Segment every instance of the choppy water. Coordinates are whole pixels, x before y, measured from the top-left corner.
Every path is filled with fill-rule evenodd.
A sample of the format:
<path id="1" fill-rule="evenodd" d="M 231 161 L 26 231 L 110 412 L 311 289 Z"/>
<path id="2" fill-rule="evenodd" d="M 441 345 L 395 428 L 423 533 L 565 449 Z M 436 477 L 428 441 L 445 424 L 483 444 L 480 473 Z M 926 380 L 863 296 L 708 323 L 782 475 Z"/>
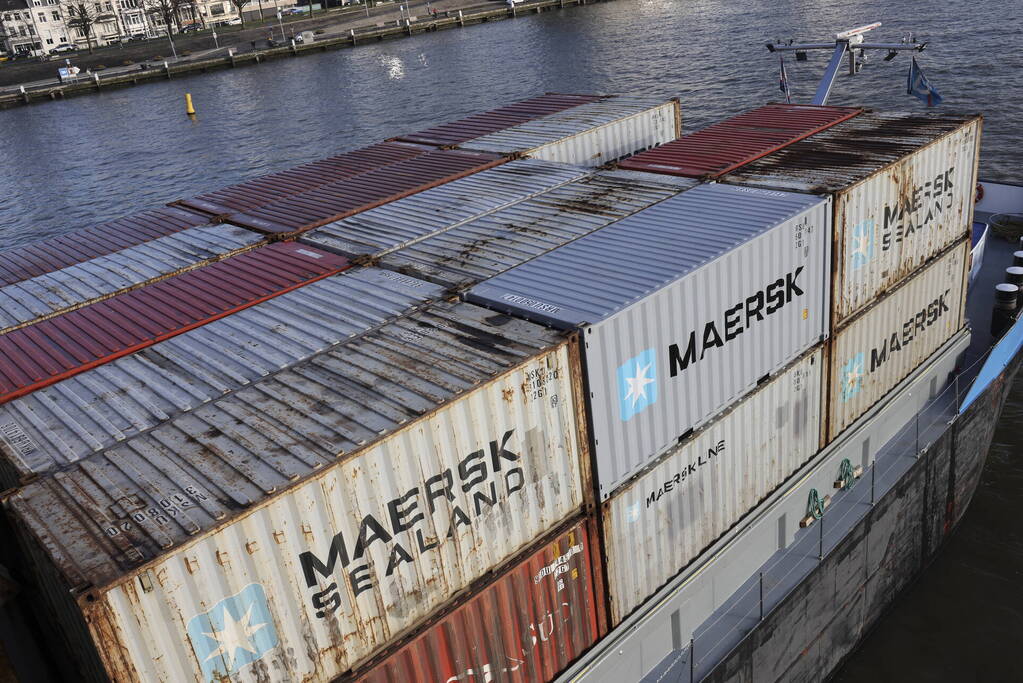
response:
<path id="1" fill-rule="evenodd" d="M 984 112 L 986 118 L 981 176 L 996 180 L 1023 179 L 1015 169 L 1022 104 L 1018 92 L 1023 26 L 1019 0 L 964 3 L 875 0 L 747 0 L 624 0 L 239 69 L 0 112 L 0 248 L 71 230 L 541 92 L 642 92 L 681 96 L 685 129 L 691 130 L 750 106 L 779 99 L 777 65 L 762 46 L 769 39 L 816 40 L 843 29 L 882 20 L 879 40 L 896 40 L 911 31 L 931 45 L 919 61 L 945 98 L 944 108 Z M 1023 645 L 1023 542 L 1017 517 L 1023 494 L 1023 470 L 1014 461 L 1023 409 L 1023 396 L 1017 391 L 1006 411 L 981 488 L 962 527 L 942 556 L 838 677 L 838 681 L 1023 680 L 1014 662 Z M 907 57 L 885 64 L 877 54 L 857 78 L 839 77 L 830 103 L 867 105 L 887 110 L 922 108 L 904 93 Z M 795 98 L 810 99 L 828 56 L 821 52 L 812 62 L 787 64 Z M 196 123 L 183 116 L 183 92 L 191 92 L 199 113 Z"/>

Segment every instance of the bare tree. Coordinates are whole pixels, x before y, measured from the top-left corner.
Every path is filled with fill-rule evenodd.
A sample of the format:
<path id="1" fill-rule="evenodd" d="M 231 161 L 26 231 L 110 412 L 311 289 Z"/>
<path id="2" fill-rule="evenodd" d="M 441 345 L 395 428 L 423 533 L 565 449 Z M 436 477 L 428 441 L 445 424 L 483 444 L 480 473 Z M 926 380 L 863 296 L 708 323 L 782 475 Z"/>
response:
<path id="1" fill-rule="evenodd" d="M 230 0 L 232 5 L 234 5 L 238 11 L 239 17 L 241 20 L 241 26 L 244 26 L 243 7 L 250 4 L 251 0 Z"/>
<path id="2" fill-rule="evenodd" d="M 143 0 L 143 5 L 147 14 L 154 18 L 154 23 L 158 23 L 156 19 L 163 23 L 169 35 L 174 32 L 175 21 L 177 9 L 177 2 L 174 0 Z"/>
<path id="3" fill-rule="evenodd" d="M 95 9 L 95 5 L 78 0 L 68 3 L 67 8 L 68 18 L 66 21 L 66 25 L 71 28 L 80 31 L 87 41 L 89 53 L 93 53 L 93 44 L 94 26 L 97 22 L 99 18 L 99 12 Z"/>

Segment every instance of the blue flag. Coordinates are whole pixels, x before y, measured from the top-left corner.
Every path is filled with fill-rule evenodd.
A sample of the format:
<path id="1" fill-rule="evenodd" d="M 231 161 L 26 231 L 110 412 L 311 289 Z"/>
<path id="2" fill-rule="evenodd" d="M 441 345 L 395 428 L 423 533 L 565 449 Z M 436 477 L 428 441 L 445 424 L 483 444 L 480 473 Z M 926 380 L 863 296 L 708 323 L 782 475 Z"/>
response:
<path id="1" fill-rule="evenodd" d="M 780 78 L 779 85 L 780 89 L 785 95 L 786 103 L 791 103 L 790 87 L 784 63 L 783 57 L 779 54 L 780 66 Z"/>
<path id="2" fill-rule="evenodd" d="M 915 57 L 913 57 L 907 81 L 907 94 L 913 95 L 925 102 L 927 106 L 937 106 L 942 102 L 942 98 L 935 88 L 929 83 L 917 64 Z"/>

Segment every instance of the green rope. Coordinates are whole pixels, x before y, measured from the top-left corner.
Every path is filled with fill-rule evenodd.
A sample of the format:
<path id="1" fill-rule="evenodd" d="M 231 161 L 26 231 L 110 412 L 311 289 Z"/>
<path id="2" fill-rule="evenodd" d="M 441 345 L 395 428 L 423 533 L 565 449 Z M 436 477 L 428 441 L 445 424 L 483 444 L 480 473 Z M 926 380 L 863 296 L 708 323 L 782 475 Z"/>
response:
<path id="1" fill-rule="evenodd" d="M 818 491 L 815 488 L 810 490 L 807 505 L 807 516 L 812 516 L 815 520 L 821 518 L 824 513 L 824 509 L 823 502 L 819 495 Z"/>
<path id="2" fill-rule="evenodd" d="M 841 462 L 839 470 L 838 481 L 841 482 L 843 489 L 848 490 L 852 488 L 855 483 L 855 478 L 850 460 L 847 458 Z"/>

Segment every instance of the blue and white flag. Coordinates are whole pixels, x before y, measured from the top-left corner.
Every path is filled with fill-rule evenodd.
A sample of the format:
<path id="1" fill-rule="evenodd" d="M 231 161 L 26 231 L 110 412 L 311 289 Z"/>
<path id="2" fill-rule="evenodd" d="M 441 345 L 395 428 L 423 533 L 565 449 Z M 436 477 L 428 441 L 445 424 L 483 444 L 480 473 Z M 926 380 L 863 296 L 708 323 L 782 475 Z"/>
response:
<path id="1" fill-rule="evenodd" d="M 785 95 L 786 103 L 791 103 L 790 85 L 788 79 L 783 57 L 779 54 L 780 66 L 780 78 L 779 85 L 780 89 Z"/>
<path id="2" fill-rule="evenodd" d="M 928 81 L 917 64 L 915 57 L 913 57 L 908 77 L 907 86 L 907 94 L 913 95 L 925 102 L 927 106 L 938 106 L 942 101 L 942 97 L 937 91 Z"/>

